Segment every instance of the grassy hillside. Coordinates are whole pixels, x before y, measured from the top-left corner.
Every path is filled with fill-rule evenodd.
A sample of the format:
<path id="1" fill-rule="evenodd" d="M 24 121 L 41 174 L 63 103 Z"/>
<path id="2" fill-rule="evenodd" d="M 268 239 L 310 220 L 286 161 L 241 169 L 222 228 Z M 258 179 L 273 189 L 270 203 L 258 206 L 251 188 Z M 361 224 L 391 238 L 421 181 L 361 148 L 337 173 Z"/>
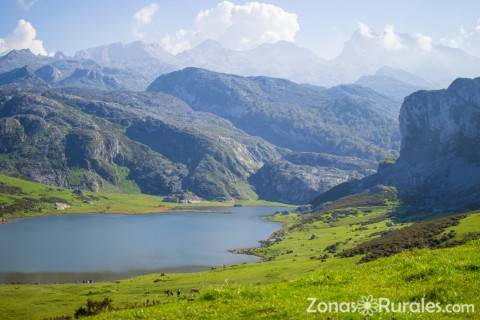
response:
<path id="1" fill-rule="evenodd" d="M 387 246 L 385 257 L 359 264 L 363 254 L 343 258 L 337 255 L 345 250 L 356 248 L 374 239 L 380 239 L 382 234 L 400 234 L 415 224 L 399 222 L 388 215 L 392 208 L 388 206 L 371 207 L 343 208 L 302 216 L 294 214 L 276 215 L 272 219 L 284 222 L 284 228 L 272 237 L 270 246 L 251 250 L 265 258 L 265 262 L 234 265 L 199 273 L 153 274 L 120 281 L 89 284 L 23 285 L 0 285 L 0 301 L 1 319 L 41 319 L 62 316 L 66 319 L 89 300 L 100 302 L 107 297 L 113 301 L 108 311 L 100 313 L 94 319 L 300 319 L 315 316 L 305 311 L 309 305 L 308 297 L 314 297 L 327 302 L 357 301 L 363 296 L 385 297 L 397 302 L 426 300 L 443 303 L 473 303 L 479 306 L 480 299 L 475 289 L 480 287 L 480 241 L 476 240 L 480 226 L 480 213 L 473 212 L 461 217 L 456 224 L 439 228 L 437 219 L 425 225 L 421 230 L 430 230 L 424 242 L 420 241 L 410 250 L 394 255 L 389 254 L 393 246 Z M 415 319 L 474 319 L 478 314 L 478 309 L 476 314 L 426 314 L 415 315 Z M 351 314 L 329 315 L 336 319 L 364 319 L 359 313 Z M 180 289 L 182 293 L 179 298 L 165 295 L 163 291 Z M 412 315 L 395 314 L 396 319 L 411 319 Z M 432 239 L 437 239 L 437 245 L 433 247 Z M 324 319 L 324 314 L 316 315 Z"/>
<path id="2" fill-rule="evenodd" d="M 4 222 L 13 218 L 37 216 L 49 214 L 84 213 L 147 213 L 162 212 L 174 209 L 186 209 L 207 206 L 231 206 L 235 204 L 250 205 L 283 205 L 278 203 L 259 201 L 215 202 L 210 201 L 187 204 L 164 202 L 162 197 L 142 194 L 138 193 L 134 194 L 108 192 L 84 192 L 78 195 L 71 189 L 65 189 L 12 177 L 0 175 L 0 221 Z M 69 205 L 64 210 L 57 210 L 57 203 Z"/>

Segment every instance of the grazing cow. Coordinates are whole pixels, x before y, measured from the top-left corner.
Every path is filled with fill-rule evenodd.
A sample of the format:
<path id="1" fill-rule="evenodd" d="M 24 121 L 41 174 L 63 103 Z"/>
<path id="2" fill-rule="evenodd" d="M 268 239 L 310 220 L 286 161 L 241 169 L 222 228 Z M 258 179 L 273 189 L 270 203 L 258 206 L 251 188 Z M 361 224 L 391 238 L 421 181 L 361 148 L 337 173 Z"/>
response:
<path id="1" fill-rule="evenodd" d="M 200 289 L 198 288 L 193 288 L 189 291 L 191 292 L 189 293 L 196 294 L 200 293 Z"/>

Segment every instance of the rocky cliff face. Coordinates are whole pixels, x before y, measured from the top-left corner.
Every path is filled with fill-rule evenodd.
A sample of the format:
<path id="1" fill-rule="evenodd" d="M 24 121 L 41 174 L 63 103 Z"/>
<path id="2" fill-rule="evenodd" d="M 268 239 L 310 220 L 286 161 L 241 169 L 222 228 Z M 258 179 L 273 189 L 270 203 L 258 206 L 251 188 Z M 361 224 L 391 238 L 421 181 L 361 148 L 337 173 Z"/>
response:
<path id="1" fill-rule="evenodd" d="M 182 189 L 181 180 L 186 174 L 186 168 L 180 164 L 175 164 L 159 154 L 152 153 L 148 148 L 118 133 L 119 127 L 112 123 L 92 118 L 88 114 L 81 112 L 57 99 L 36 93 L 18 93 L 3 94 L 0 103 L 0 139 L 1 145 L 0 170 L 8 174 L 19 175 L 33 180 L 60 186 L 77 187 L 99 190 L 110 185 L 117 186 L 126 178 L 123 172 L 143 190 L 148 193 L 167 194 Z"/>
<path id="2" fill-rule="evenodd" d="M 402 136 L 401 161 L 412 160 L 424 161 L 433 160 L 450 154 L 454 154 L 476 162 L 480 158 L 479 142 L 480 134 L 480 78 L 475 79 L 457 79 L 445 90 L 417 92 L 406 98 L 400 114 L 400 128 Z"/>
<path id="3" fill-rule="evenodd" d="M 463 207 L 478 206 L 480 202 L 480 78 L 474 79 L 456 79 L 446 90 L 428 91 L 420 91 L 408 96 L 405 100 L 400 113 L 400 127 L 402 138 L 400 157 L 395 163 L 381 165 L 377 174 L 349 184 L 337 187 L 328 192 L 331 197 L 335 192 L 337 197 L 360 191 L 376 184 L 388 184 L 396 187 L 402 200 L 406 203 L 431 207 Z M 332 200 L 326 192 L 313 202 L 317 205 L 327 199 Z"/>
<path id="4" fill-rule="evenodd" d="M 480 190 L 480 78 L 475 79 L 456 79 L 446 90 L 432 91 L 423 91 L 415 93 L 405 99 L 400 116 L 400 127 L 402 138 L 401 156 L 394 168 L 388 168 L 385 172 L 388 182 L 396 184 L 409 199 L 417 201 L 419 196 L 433 203 L 476 203 Z"/>

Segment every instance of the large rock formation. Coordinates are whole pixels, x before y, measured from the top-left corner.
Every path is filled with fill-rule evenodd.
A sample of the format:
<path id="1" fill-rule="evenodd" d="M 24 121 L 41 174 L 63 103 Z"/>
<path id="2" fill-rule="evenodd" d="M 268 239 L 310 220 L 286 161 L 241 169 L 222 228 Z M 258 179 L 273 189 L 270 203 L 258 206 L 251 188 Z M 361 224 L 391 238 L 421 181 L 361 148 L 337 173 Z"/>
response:
<path id="1" fill-rule="evenodd" d="M 400 157 L 395 163 L 385 163 L 380 166 L 377 174 L 358 181 L 354 181 L 338 186 L 319 196 L 312 203 L 316 205 L 381 184 L 391 185 L 397 188 L 401 199 L 404 203 L 421 206 L 444 208 L 475 207 L 480 205 L 480 78 L 474 79 L 456 79 L 446 90 L 426 91 L 419 91 L 407 97 L 402 107 L 400 117 L 400 127 L 402 138 Z"/>

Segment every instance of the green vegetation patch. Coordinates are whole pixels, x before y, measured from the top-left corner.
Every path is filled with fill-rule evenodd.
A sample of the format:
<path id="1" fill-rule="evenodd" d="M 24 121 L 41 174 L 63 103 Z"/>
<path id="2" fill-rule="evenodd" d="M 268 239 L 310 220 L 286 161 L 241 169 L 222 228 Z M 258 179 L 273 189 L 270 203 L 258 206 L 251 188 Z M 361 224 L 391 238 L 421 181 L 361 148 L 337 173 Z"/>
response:
<path id="1" fill-rule="evenodd" d="M 14 195 L 18 195 L 22 193 L 22 189 L 16 186 L 8 185 L 2 182 L 0 182 L 0 194 Z"/>
<path id="2" fill-rule="evenodd" d="M 406 250 L 410 250 L 414 248 L 425 248 L 423 247 L 435 248 L 446 244 L 448 240 L 454 238 L 456 232 L 452 231 L 439 237 L 437 236 L 441 234 L 448 228 L 458 224 L 463 215 L 456 215 L 428 221 L 419 222 L 397 230 L 388 231 L 382 234 L 381 238 L 376 238 L 360 244 L 350 249 L 343 251 L 339 256 L 346 257 L 350 257 L 361 254 L 365 255 L 359 262 L 367 262 L 378 258 L 392 255 Z"/>

